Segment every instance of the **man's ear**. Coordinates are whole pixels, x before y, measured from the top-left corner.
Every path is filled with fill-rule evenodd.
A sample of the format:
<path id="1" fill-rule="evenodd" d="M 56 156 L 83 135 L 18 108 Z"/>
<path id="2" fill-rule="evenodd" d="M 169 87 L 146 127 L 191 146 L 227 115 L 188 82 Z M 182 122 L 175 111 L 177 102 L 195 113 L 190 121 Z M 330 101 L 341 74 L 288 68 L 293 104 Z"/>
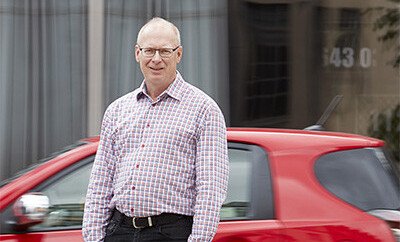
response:
<path id="1" fill-rule="evenodd" d="M 180 62 L 182 58 L 183 50 L 182 46 L 179 46 L 179 47 L 177 51 L 177 63 L 179 63 Z"/>
<path id="2" fill-rule="evenodd" d="M 135 58 L 137 62 L 139 62 L 139 58 L 140 50 L 138 45 L 135 45 Z"/>

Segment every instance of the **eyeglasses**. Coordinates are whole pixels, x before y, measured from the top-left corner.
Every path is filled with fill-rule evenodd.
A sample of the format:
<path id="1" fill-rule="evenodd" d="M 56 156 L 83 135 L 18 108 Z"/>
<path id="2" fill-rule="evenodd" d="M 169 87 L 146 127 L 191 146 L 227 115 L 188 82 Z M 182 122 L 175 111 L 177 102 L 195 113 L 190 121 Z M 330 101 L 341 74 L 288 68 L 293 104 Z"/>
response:
<path id="1" fill-rule="evenodd" d="M 144 57 L 150 58 L 154 56 L 157 51 L 158 51 L 159 55 L 163 58 L 168 58 L 172 56 L 173 52 L 175 52 L 180 46 L 175 47 L 177 48 L 162 48 L 158 49 L 152 48 L 141 48 L 139 45 L 139 49 L 142 53 Z"/>

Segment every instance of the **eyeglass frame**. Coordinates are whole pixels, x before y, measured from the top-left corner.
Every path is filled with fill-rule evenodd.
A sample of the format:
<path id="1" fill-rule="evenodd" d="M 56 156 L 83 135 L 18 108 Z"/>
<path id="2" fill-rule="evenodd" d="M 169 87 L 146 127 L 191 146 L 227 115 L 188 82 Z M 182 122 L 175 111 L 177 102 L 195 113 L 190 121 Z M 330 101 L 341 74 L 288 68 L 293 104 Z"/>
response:
<path id="1" fill-rule="evenodd" d="M 162 58 L 170 58 L 172 56 L 173 52 L 174 52 L 180 47 L 182 46 L 180 45 L 176 46 L 178 47 L 172 48 L 152 48 L 148 47 L 148 48 L 141 47 L 137 44 L 138 49 L 143 53 L 143 50 L 148 49 L 153 50 L 155 51 L 153 55 L 150 56 L 146 56 L 144 53 L 143 56 L 147 58 L 151 58 L 154 57 L 157 52 L 158 52 L 159 56 Z M 162 50 L 171 50 L 171 54 L 168 56 L 162 56 L 160 51 Z"/>

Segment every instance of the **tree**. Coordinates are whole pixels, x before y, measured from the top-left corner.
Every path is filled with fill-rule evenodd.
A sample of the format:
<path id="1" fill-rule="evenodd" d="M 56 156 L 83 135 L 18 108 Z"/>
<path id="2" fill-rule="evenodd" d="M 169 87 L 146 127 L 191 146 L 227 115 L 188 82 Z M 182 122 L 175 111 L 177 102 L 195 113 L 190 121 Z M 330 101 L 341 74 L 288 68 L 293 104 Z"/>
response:
<path id="1" fill-rule="evenodd" d="M 400 167 L 400 145 L 399 141 L 400 137 L 400 103 L 393 108 L 394 109 L 387 112 L 382 112 L 376 115 L 371 115 L 370 120 L 371 121 L 368 130 L 369 135 L 386 141 L 386 145 L 393 155 L 398 164 L 398 167 Z"/>
<path id="2" fill-rule="evenodd" d="M 387 43 L 390 47 L 394 49 L 396 54 L 395 58 L 390 62 L 395 68 L 399 67 L 400 63 L 400 47 L 399 38 L 400 16 L 400 8 L 399 6 L 400 0 L 387 0 L 395 3 L 395 7 L 392 8 L 382 7 L 371 8 L 366 11 L 368 12 L 372 11 L 376 11 L 381 14 L 375 21 L 373 25 L 373 31 L 382 31 L 383 33 L 378 35 L 378 41 Z"/>

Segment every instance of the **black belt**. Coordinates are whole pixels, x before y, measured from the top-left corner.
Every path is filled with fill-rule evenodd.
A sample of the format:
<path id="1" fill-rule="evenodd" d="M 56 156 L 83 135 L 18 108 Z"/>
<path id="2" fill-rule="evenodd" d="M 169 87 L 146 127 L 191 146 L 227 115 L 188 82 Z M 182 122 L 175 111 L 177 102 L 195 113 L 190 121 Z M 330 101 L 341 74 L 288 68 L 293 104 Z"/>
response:
<path id="1" fill-rule="evenodd" d="M 163 213 L 159 215 L 152 216 L 146 217 L 129 217 L 115 209 L 114 215 L 112 216 L 117 216 L 117 219 L 121 219 L 123 224 L 127 225 L 132 226 L 135 228 L 143 228 L 172 223 L 182 218 L 193 218 L 190 216 L 182 215 L 171 213 Z"/>

